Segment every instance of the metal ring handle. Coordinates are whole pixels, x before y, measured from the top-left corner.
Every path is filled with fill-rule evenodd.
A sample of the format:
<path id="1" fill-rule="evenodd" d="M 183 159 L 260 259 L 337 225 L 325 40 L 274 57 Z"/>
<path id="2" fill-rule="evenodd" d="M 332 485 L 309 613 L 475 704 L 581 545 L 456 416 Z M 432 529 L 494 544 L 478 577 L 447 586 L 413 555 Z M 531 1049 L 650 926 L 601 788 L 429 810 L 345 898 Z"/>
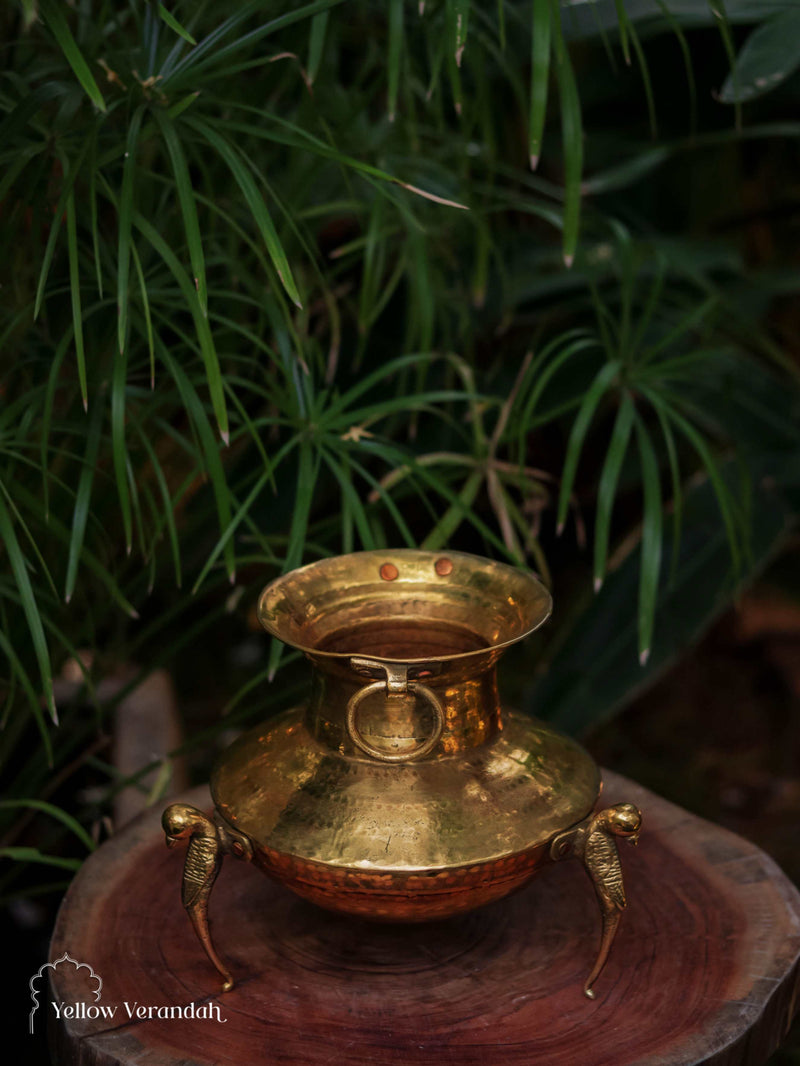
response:
<path id="1" fill-rule="evenodd" d="M 410 751 L 396 754 L 388 754 L 369 743 L 362 735 L 356 721 L 358 708 L 364 699 L 373 692 L 387 691 L 387 681 L 380 680 L 367 685 L 355 692 L 347 704 L 346 726 L 348 734 L 353 743 L 363 752 L 373 758 L 388 763 L 400 763 L 418 759 L 430 753 L 437 745 L 443 732 L 445 723 L 444 711 L 439 700 L 430 688 L 418 682 L 412 681 L 408 683 L 407 691 L 412 694 L 416 694 L 423 698 L 432 708 L 434 716 L 434 728 L 431 736 Z"/>

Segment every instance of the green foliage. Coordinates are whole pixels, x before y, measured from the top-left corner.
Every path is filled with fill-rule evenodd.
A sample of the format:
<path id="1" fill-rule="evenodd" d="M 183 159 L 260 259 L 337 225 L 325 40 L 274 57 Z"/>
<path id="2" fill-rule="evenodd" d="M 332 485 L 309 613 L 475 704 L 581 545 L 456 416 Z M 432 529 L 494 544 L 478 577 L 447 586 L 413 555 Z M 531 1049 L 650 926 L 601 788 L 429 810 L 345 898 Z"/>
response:
<path id="1" fill-rule="evenodd" d="M 322 554 L 392 545 L 457 546 L 533 565 L 549 580 L 553 526 L 582 535 L 590 512 L 596 604 L 559 631 L 552 692 L 592 626 L 619 631 L 624 692 L 583 699 L 579 714 L 552 696 L 550 715 L 575 729 L 588 728 L 640 681 L 650 651 L 670 644 L 661 626 L 667 590 L 680 585 L 699 492 L 720 553 L 718 589 L 728 596 L 786 527 L 753 503 L 754 463 L 740 436 L 741 411 L 766 389 L 794 397 L 797 385 L 763 319 L 770 300 L 797 281 L 778 267 L 756 280 L 734 240 L 712 239 L 689 206 L 677 207 L 680 160 L 707 158 L 715 176 L 746 144 L 788 143 L 800 126 L 763 108 L 792 89 L 784 30 L 795 14 L 779 3 L 714 5 L 696 0 L 598 0 L 594 3 L 323 0 L 296 6 L 238 2 L 229 15 L 211 4 L 42 0 L 6 7 L 1 17 L 5 77 L 0 84 L 0 243 L 7 279 L 2 288 L 3 406 L 0 412 L 0 535 L 7 564 L 0 576 L 0 752 L 11 798 L 59 820 L 50 790 L 86 761 L 105 782 L 104 797 L 120 786 L 109 767 L 85 755 L 111 707 L 157 665 L 179 662 L 206 633 L 222 647 L 268 577 Z M 68 661 L 82 665 L 83 695 L 56 708 L 52 686 Z M 256 681 L 279 668 L 278 646 L 228 705 L 247 718 Z M 769 426 L 771 450 L 797 447 L 797 423 L 789 410 Z M 112 701 L 95 695 L 101 677 L 136 661 L 132 679 Z M 721 368 L 734 365 L 722 405 L 708 399 Z M 50 862 L 46 845 L 3 853 Z M 741 133 L 710 90 L 741 111 Z M 102 814 L 101 799 L 80 812 L 85 823 Z M 768 425 L 762 417 L 750 442 L 755 453 Z M 716 57 L 710 86 L 703 49 Z M 624 574 L 626 595 L 608 598 Z"/>
<path id="2" fill-rule="evenodd" d="M 640 580 L 636 556 L 628 554 L 570 628 L 569 636 L 553 657 L 547 672 L 530 695 L 531 708 L 568 732 L 579 733 L 610 717 L 663 670 L 672 658 L 696 640 L 729 603 L 737 585 L 726 546 L 727 532 L 719 517 L 718 487 L 710 478 L 696 479 L 686 489 L 680 538 L 667 538 L 657 595 L 657 627 L 650 657 L 642 668 L 636 663 L 637 619 L 629 608 Z M 752 522 L 748 548 L 750 570 L 765 566 L 778 543 L 793 531 L 800 503 L 800 451 L 797 440 L 800 423 L 800 402 L 796 392 L 787 391 L 779 380 L 770 376 L 754 379 L 752 364 L 738 356 L 719 355 L 701 398 L 710 416 L 728 418 L 737 428 L 741 458 L 753 489 L 751 508 L 759 520 Z M 723 461 L 718 471 L 722 486 L 734 494 L 742 473 L 733 458 Z"/>

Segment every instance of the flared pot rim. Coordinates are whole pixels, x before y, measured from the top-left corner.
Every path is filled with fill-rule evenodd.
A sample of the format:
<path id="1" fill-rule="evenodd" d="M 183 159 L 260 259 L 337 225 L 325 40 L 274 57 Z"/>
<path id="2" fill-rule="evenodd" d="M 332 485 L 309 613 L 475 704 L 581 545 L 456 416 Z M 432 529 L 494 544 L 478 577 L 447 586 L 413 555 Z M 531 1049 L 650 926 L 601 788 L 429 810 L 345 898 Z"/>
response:
<path id="1" fill-rule="evenodd" d="M 343 662 L 362 655 L 379 663 L 407 665 L 464 661 L 492 655 L 526 638 L 547 621 L 552 611 L 552 598 L 548 589 L 534 572 L 466 552 L 397 548 L 355 552 L 323 558 L 283 574 L 268 583 L 259 596 L 257 617 L 267 632 L 316 661 Z M 383 618 L 387 629 L 415 618 L 472 634 L 480 646 L 431 647 L 431 653 L 414 655 L 411 649 L 341 647 L 326 646 L 339 630 L 346 629 L 348 620 L 378 628 Z"/>

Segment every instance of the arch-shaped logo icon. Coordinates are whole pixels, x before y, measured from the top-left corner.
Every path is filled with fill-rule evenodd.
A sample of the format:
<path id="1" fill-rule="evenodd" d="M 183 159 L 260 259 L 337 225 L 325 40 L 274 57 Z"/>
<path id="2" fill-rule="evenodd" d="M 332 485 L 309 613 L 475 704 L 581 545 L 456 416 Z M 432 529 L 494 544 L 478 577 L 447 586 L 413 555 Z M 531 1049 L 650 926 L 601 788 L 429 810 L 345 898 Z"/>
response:
<path id="1" fill-rule="evenodd" d="M 103 983 L 102 979 L 89 964 L 77 961 L 66 952 L 61 957 L 54 961 L 45 963 L 31 978 L 29 984 L 33 1005 L 29 1015 L 29 1032 L 32 1036 L 34 1029 L 34 1015 L 39 1005 L 37 997 L 40 991 L 35 986 L 35 982 L 42 977 L 44 970 L 49 968 L 54 970 L 61 964 L 66 962 L 72 964 L 77 970 L 86 969 L 89 973 L 89 977 L 97 981 L 97 990 L 92 990 L 96 1002 L 100 1001 Z"/>

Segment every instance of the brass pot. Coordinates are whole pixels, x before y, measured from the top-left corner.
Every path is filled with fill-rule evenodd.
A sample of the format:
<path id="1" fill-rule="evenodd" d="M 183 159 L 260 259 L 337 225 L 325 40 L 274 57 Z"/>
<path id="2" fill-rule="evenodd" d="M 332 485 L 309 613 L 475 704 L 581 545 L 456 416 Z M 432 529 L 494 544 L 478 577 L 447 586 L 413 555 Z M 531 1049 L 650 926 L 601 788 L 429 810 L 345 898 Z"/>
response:
<path id="1" fill-rule="evenodd" d="M 606 958 L 625 900 L 614 834 L 637 840 L 641 813 L 628 803 L 593 814 L 602 787 L 597 765 L 577 743 L 534 720 L 500 707 L 495 667 L 503 650 L 543 625 L 551 611 L 551 596 L 534 574 L 465 553 L 389 550 L 358 553 L 322 560 L 274 580 L 261 594 L 257 614 L 270 634 L 305 653 L 312 666 L 310 701 L 245 733 L 220 757 L 210 780 L 216 820 L 186 805 L 174 804 L 163 814 L 168 843 L 188 837 L 183 900 L 207 953 L 230 989 L 233 980 L 211 945 L 207 923 L 207 901 L 224 851 L 249 860 L 304 898 L 332 910 L 385 921 L 417 921 L 456 915 L 497 899 L 524 885 L 543 863 L 577 853 L 593 879 L 604 919 L 600 953 L 585 987 L 587 995 Z"/>

